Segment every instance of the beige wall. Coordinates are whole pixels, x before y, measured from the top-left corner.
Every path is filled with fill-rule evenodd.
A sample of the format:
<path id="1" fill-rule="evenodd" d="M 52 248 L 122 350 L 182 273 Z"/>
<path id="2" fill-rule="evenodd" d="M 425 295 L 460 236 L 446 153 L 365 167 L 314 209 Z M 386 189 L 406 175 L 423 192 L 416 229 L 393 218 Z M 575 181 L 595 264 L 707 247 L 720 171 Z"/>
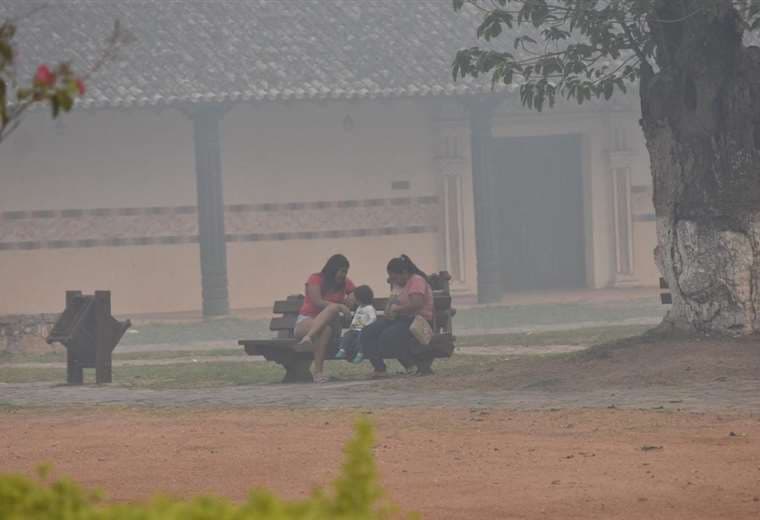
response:
<path id="1" fill-rule="evenodd" d="M 226 114 L 223 125 L 224 190 L 226 204 L 277 202 L 325 201 L 436 195 L 437 187 L 433 169 L 432 136 L 426 112 L 419 103 L 405 100 L 392 103 L 350 103 L 270 105 L 255 106 L 241 105 Z M 440 268 L 437 258 L 437 234 L 430 234 L 382 237 L 228 244 L 228 264 L 231 307 L 236 308 L 269 305 L 273 299 L 301 291 L 307 275 L 320 269 L 327 257 L 336 252 L 346 254 L 352 263 L 351 276 L 358 283 L 368 283 L 382 293 L 385 289 L 385 265 L 390 257 L 407 253 L 429 272 Z M 393 181 L 410 181 L 410 190 L 395 191 L 390 188 Z M 347 115 L 353 120 L 354 128 L 346 131 L 342 122 Z M 371 226 L 372 222 L 357 222 L 357 227 Z"/>
<path id="2" fill-rule="evenodd" d="M 177 312 L 199 310 L 201 299 L 198 246 L 194 245 L 18 251 L 5 251 L 0 254 L 0 271 L 2 275 L 0 314 L 61 312 L 65 290 L 82 290 L 87 293 L 100 289 L 111 289 L 113 312 L 126 315 L 156 312 Z M 350 276 L 358 284 L 368 284 L 379 294 L 387 293 L 385 267 L 389 256 L 405 250 L 424 270 L 435 271 L 438 267 L 434 234 L 414 235 L 413 243 L 408 236 L 322 240 L 318 241 L 290 241 L 228 245 L 228 267 L 230 302 L 233 308 L 269 307 L 274 299 L 302 292 L 303 284 L 310 273 L 320 270 L 327 257 L 337 251 L 347 255 L 352 264 Z"/>
<path id="3" fill-rule="evenodd" d="M 657 243 L 656 228 L 656 222 L 641 222 L 634 224 L 633 234 L 634 240 L 634 270 L 638 284 L 644 286 L 658 286 L 658 281 L 660 276 L 659 271 L 654 260 L 654 249 Z"/>
<path id="4" fill-rule="evenodd" d="M 61 312 L 64 305 L 65 290 L 81 290 L 87 293 L 102 289 L 112 291 L 112 311 L 119 314 L 188 311 L 198 309 L 201 301 L 199 255 L 196 245 L 176 245 L 170 246 L 65 249 L 55 250 L 45 249 L 30 251 L 0 251 L 0 314 Z"/>
<path id="5" fill-rule="evenodd" d="M 284 105 L 241 105 L 226 114 L 223 125 L 224 190 L 226 203 L 313 201 L 434 194 L 437 187 L 433 174 L 432 135 L 426 112 L 419 103 L 403 100 L 391 103 L 333 103 L 322 105 L 307 103 Z M 391 182 L 410 180 L 410 191 L 391 191 Z M 355 121 L 353 130 L 345 131 L 342 122 L 347 115 Z"/>
<path id="6" fill-rule="evenodd" d="M 477 283 L 475 233 L 467 120 L 455 120 L 435 127 L 424 102 L 406 100 L 393 102 L 305 103 L 236 106 L 226 114 L 221 126 L 225 200 L 227 204 L 314 201 L 441 195 L 443 175 L 459 175 L 462 180 L 464 264 L 464 279 L 453 288 L 460 293 L 474 293 Z M 43 113 L 34 113 L 10 140 L 2 144 L 3 163 L 0 175 L 0 211 L 196 205 L 191 121 L 176 110 L 109 111 L 68 113 L 61 128 Z M 61 307 L 65 289 L 112 289 L 115 312 L 127 314 L 197 310 L 201 304 L 198 245 L 185 245 L 14 251 L 0 251 L 0 313 L 55 311 Z M 301 290 L 306 274 L 318 270 L 329 255 L 341 251 L 352 260 L 352 277 L 383 290 L 387 258 L 406 251 L 428 271 L 445 268 L 441 233 L 305 241 L 287 240 L 228 244 L 229 297 L 233 308 L 268 307 L 273 299 Z M 605 287 L 615 282 L 609 142 L 611 126 L 626 125 L 632 148 L 632 183 L 650 186 L 648 162 L 634 113 L 611 118 L 600 113 L 515 114 L 495 117 L 494 135 L 514 136 L 580 133 L 584 136 L 584 180 L 587 277 L 589 287 Z M 651 252 L 654 246 L 653 223 L 643 222 L 634 225 L 635 269 L 642 283 L 657 283 Z M 441 137 L 453 135 L 463 142 L 463 155 L 453 161 L 436 156 Z M 392 181 L 410 181 L 410 190 L 391 190 Z M 353 119 L 353 129 L 343 129 L 346 115 Z"/>
<path id="7" fill-rule="evenodd" d="M 225 203 L 240 204 L 426 196 L 438 194 L 433 164 L 431 128 L 423 105 L 404 101 L 396 103 L 349 103 L 273 105 L 262 106 L 240 105 L 227 113 L 221 125 Z M 34 114 L 11 140 L 3 144 L 3 166 L 0 211 L 196 205 L 191 121 L 176 110 L 74 112 L 66 117 L 62 129 L 41 113 Z M 0 251 L 0 314 L 59 311 L 65 289 L 111 289 L 115 313 L 177 312 L 200 309 L 201 299 L 198 245 L 105 247 Z M 384 290 L 384 267 L 390 257 L 407 252 L 426 270 L 439 270 L 436 233 L 307 241 L 291 240 L 227 244 L 230 301 L 233 308 L 268 307 L 273 299 L 301 290 L 307 274 L 319 270 L 329 255 L 340 251 L 351 258 L 353 278 Z M 391 190 L 392 181 L 410 181 L 410 190 Z M 349 131 L 344 130 L 343 119 L 349 114 L 356 125 Z M 70 230 L 80 223 L 75 219 L 56 221 Z M 372 222 L 357 222 L 355 227 L 372 227 Z"/>
<path id="8" fill-rule="evenodd" d="M 611 119 L 611 125 L 622 131 L 628 152 L 621 157 L 621 165 L 630 168 L 630 183 L 633 190 L 645 190 L 632 194 L 633 230 L 633 283 L 643 286 L 658 286 L 659 272 L 654 260 L 654 249 L 657 243 L 655 222 L 651 218 L 654 214 L 654 208 L 652 198 L 652 181 L 649 157 L 641 128 L 639 124 L 639 115 L 634 113 L 617 115 Z M 640 220 L 636 217 L 648 216 L 648 220 Z"/>
<path id="9" fill-rule="evenodd" d="M 385 267 L 389 258 L 405 250 L 423 270 L 434 271 L 438 269 L 438 261 L 435 249 L 436 237 L 432 234 L 375 238 L 331 239 L 315 241 L 289 241 L 260 244 L 228 244 L 228 264 L 230 295 L 230 303 L 233 308 L 242 308 L 270 306 L 272 301 L 289 295 L 302 293 L 308 274 L 319 271 L 329 256 L 336 252 L 345 254 L 351 263 L 350 276 L 356 284 L 369 284 L 378 295 L 387 295 Z"/>
<path id="10" fill-rule="evenodd" d="M 50 121 L 48 113 L 40 111 L 33 113 L 8 140 L 0 145 L 3 160 L 0 175 L 0 211 L 39 209 L 63 209 L 164 206 L 196 204 L 195 179 L 193 165 L 192 127 L 189 119 L 174 110 L 153 111 L 147 110 L 128 111 L 104 110 L 95 112 L 74 112 L 64 115 L 59 123 Z"/>

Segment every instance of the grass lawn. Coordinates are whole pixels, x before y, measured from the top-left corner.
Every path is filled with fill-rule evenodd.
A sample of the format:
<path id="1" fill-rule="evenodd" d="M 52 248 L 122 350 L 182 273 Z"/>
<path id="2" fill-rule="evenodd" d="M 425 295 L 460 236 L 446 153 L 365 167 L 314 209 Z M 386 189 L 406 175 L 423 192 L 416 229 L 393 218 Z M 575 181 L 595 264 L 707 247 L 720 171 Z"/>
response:
<path id="1" fill-rule="evenodd" d="M 280 366 L 269 362 L 242 363 L 225 357 L 241 355 L 241 349 L 217 349 L 205 351 L 183 352 L 115 353 L 114 358 L 118 360 L 128 360 L 177 359 L 176 363 L 160 365 L 114 366 L 113 377 L 116 385 L 134 388 L 165 389 L 203 388 L 280 382 L 284 372 Z M 498 369 L 498 365 L 509 362 L 507 356 L 488 356 L 466 355 L 467 346 L 489 346 L 512 345 L 528 346 L 565 345 L 592 345 L 638 335 L 646 331 L 649 326 L 625 326 L 603 327 L 523 334 L 471 336 L 461 338 L 457 343 L 462 348 L 450 360 L 436 360 L 434 367 L 437 373 L 465 375 Z M 44 366 L 44 362 L 65 360 L 62 352 L 37 355 L 28 354 L 7 357 L 0 366 L 0 383 L 65 382 L 65 368 Z M 335 377 L 348 380 L 365 378 L 370 370 L 369 364 L 356 365 L 340 362 L 329 362 L 329 373 Z M 14 362 L 28 362 L 40 361 L 40 367 L 13 367 Z M 191 362 L 190 357 L 218 357 L 219 361 Z M 87 370 L 84 377 L 87 382 L 94 382 L 94 370 Z"/>
<path id="2" fill-rule="evenodd" d="M 273 363 L 243 363 L 221 360 L 217 362 L 193 363 L 181 363 L 166 365 L 113 367 L 114 386 L 145 389 L 190 389 L 270 383 L 277 383 L 283 378 L 284 371 L 280 366 Z M 0 367 L 0 383 L 65 382 L 65 369 L 44 367 L 14 367 L 6 365 Z M 435 361 L 434 368 L 438 374 L 467 374 L 483 370 L 505 360 L 501 357 L 462 355 L 455 355 L 451 359 Z M 369 363 L 354 365 L 346 362 L 329 362 L 327 370 L 331 376 L 344 380 L 366 379 L 371 370 Z M 85 370 L 85 383 L 94 383 L 94 370 Z M 394 361 L 390 361 L 389 369 L 393 371 L 401 369 Z"/>
<path id="3" fill-rule="evenodd" d="M 457 339 L 457 347 L 481 346 L 509 346 L 513 345 L 526 346 L 569 345 L 592 345 L 616 340 L 641 334 L 652 327 L 645 325 L 627 325 L 623 326 L 595 327 L 589 328 L 541 332 L 533 333 L 497 334 L 462 336 Z M 217 357 L 221 358 L 242 355 L 242 348 L 236 347 L 189 351 L 122 352 L 117 348 L 113 355 L 114 360 L 164 360 L 206 357 Z M 5 352 L 0 353 L 0 363 L 36 363 L 65 362 L 65 353 L 59 349 L 55 351 L 36 354 L 12 354 Z"/>
<path id="4" fill-rule="evenodd" d="M 657 302 L 648 299 L 622 302 L 592 303 L 554 303 L 484 307 L 459 310 L 454 320 L 455 330 L 481 330 L 526 327 L 539 327 L 543 325 L 569 325 L 581 322 L 611 322 L 624 320 L 661 318 L 668 309 Z M 212 341 L 236 341 L 244 338 L 251 339 L 271 337 L 268 320 L 246 320 L 235 318 L 224 318 L 188 323 L 149 323 L 137 324 L 121 341 L 121 345 L 143 345 L 168 343 L 177 344 Z"/>

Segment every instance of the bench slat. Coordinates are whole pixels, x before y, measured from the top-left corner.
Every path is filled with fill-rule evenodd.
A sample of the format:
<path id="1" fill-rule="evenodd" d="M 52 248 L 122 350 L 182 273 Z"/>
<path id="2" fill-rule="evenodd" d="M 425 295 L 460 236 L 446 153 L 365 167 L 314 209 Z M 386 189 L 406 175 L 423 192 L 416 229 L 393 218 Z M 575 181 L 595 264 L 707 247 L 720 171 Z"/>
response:
<path id="1" fill-rule="evenodd" d="M 269 327 L 271 331 L 280 331 L 293 329 L 296 326 L 297 316 L 293 314 L 289 314 L 284 316 L 280 317 L 273 318 L 270 322 L 270 326 Z"/>
<path id="2" fill-rule="evenodd" d="M 451 308 L 452 298 L 447 295 L 436 295 L 434 298 L 434 306 L 436 310 L 447 310 Z"/>
<path id="3" fill-rule="evenodd" d="M 273 308 L 273 314 L 297 314 L 301 307 L 303 303 L 302 299 L 298 300 L 279 300 L 274 303 Z"/>

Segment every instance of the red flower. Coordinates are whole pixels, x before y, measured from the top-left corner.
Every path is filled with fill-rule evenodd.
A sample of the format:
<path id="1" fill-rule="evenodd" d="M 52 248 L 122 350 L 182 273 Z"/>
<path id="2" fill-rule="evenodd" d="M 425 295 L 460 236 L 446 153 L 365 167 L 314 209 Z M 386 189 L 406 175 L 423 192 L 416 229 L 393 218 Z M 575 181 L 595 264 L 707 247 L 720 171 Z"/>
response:
<path id="1" fill-rule="evenodd" d="M 39 85 L 48 87 L 52 86 L 55 82 L 55 76 L 46 65 L 40 65 L 37 69 L 34 79 L 35 83 L 39 84 Z"/>
<path id="2" fill-rule="evenodd" d="M 75 82 L 80 96 L 84 96 L 84 95 L 86 91 L 86 87 L 84 83 L 81 79 L 76 79 Z"/>

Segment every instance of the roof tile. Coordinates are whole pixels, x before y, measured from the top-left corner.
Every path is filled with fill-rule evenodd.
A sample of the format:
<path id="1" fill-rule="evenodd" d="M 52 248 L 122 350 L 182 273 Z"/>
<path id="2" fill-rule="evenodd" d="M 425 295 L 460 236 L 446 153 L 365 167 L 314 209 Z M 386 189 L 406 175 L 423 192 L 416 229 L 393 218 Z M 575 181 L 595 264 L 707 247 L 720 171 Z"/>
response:
<path id="1" fill-rule="evenodd" d="M 114 19 L 119 19 L 136 37 L 136 42 L 125 50 L 123 63 L 112 65 L 90 80 L 84 106 L 148 104 L 249 99 L 290 99 L 449 95 L 456 93 L 478 93 L 489 87 L 487 80 L 452 82 L 450 66 L 457 49 L 473 45 L 478 16 L 475 12 L 454 13 L 448 0 L 121 0 L 60 0 L 21 23 L 15 40 L 23 61 L 19 66 L 20 77 L 31 77 L 37 64 L 71 60 L 80 70 L 92 65 Z M 5 0 L 0 6 L 0 19 L 15 16 L 28 10 L 28 0 Z"/>

